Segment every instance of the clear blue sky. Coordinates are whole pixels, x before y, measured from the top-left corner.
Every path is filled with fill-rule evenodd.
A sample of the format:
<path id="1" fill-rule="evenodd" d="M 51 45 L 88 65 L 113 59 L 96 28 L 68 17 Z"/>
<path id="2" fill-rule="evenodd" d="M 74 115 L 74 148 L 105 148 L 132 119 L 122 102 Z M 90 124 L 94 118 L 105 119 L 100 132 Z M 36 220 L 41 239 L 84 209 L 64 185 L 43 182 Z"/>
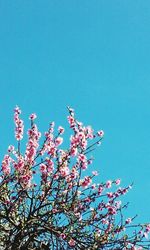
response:
<path id="1" fill-rule="evenodd" d="M 91 0 L 67 0 L 63 1 L 53 0 L 36 0 L 16 1 L 0 0 L 0 123 L 1 159 L 6 149 L 6 145 L 13 143 L 13 108 L 17 103 L 23 111 L 23 117 L 28 121 L 27 117 L 32 112 L 36 112 L 39 118 L 39 126 L 43 131 L 47 129 L 49 121 L 55 120 L 57 124 L 66 125 L 67 104 L 75 109 L 79 119 L 96 129 L 105 129 L 105 139 L 101 148 L 95 154 L 96 159 L 95 166 L 101 173 L 99 181 L 120 177 L 125 185 L 134 181 L 134 187 L 127 197 L 131 204 L 129 208 L 131 215 L 138 214 L 141 221 L 150 220 L 150 110 L 150 0 L 143 0 Z"/>

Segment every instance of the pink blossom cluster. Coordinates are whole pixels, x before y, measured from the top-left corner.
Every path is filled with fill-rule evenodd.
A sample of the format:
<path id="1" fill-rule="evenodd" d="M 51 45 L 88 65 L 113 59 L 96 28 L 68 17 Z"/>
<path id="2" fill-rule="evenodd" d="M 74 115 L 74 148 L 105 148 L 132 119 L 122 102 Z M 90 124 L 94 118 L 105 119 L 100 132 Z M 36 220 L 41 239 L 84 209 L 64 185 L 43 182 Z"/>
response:
<path id="1" fill-rule="evenodd" d="M 39 132 L 36 124 L 33 124 L 31 128 L 31 129 L 28 130 L 28 137 L 29 137 L 26 148 L 25 157 L 25 161 L 30 165 L 32 165 L 34 162 L 34 160 L 36 156 L 38 147 L 39 147 L 39 140 L 41 136 L 41 133 Z"/>
<path id="2" fill-rule="evenodd" d="M 55 159 L 56 155 L 56 150 L 57 146 L 59 146 L 63 141 L 63 140 L 60 136 L 58 139 L 58 135 L 55 139 L 54 136 L 54 131 L 55 123 L 53 122 L 49 124 L 51 125 L 50 126 L 48 131 L 46 132 L 45 133 L 45 140 L 43 144 L 42 149 L 40 151 L 40 155 L 44 155 L 46 153 L 51 157 L 53 158 L 54 157 Z M 59 133 L 60 135 L 60 132 Z"/>
<path id="3" fill-rule="evenodd" d="M 9 155 L 5 155 L 3 160 L 2 163 L 2 170 L 4 174 L 5 175 L 9 175 L 11 171 L 11 169 L 10 165 L 12 161 L 11 157 Z"/>
<path id="4" fill-rule="evenodd" d="M 51 159 L 47 158 L 46 157 L 45 163 L 41 163 L 40 166 L 40 171 L 42 175 L 43 180 L 46 181 L 48 176 L 52 174 L 54 169 L 54 163 Z"/>
<path id="5" fill-rule="evenodd" d="M 21 139 L 23 138 L 24 126 L 23 122 L 19 117 L 19 116 L 21 113 L 21 111 L 18 106 L 14 109 L 14 115 L 15 129 L 15 136 L 17 141 L 23 140 Z"/>

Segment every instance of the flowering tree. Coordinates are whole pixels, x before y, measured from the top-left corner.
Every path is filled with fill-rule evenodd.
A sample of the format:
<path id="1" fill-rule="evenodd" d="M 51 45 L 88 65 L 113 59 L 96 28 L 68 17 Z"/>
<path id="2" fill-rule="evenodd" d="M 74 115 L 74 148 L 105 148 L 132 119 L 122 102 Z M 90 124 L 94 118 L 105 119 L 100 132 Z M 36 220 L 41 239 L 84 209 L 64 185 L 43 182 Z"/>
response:
<path id="1" fill-rule="evenodd" d="M 104 134 L 102 130 L 95 133 L 90 126 L 86 127 L 75 119 L 74 111 L 68 107 L 69 113 L 68 120 L 72 133 L 68 149 L 63 149 L 60 147 L 63 142 L 62 134 L 64 133 L 64 128 L 59 126 L 56 132 L 54 130 L 54 123 L 51 123 L 48 130 L 44 136 L 43 143 L 39 143 L 41 135 L 35 123 L 36 114 L 30 114 L 31 127 L 28 131 L 28 139 L 24 153 L 20 145 L 23 138 L 24 127 L 23 122 L 20 118 L 21 111 L 17 106 L 14 111 L 15 135 L 17 142 L 17 147 L 9 146 L 7 153 L 2 161 L 0 179 L 0 249 L 14 250 L 21 249 L 31 250 L 46 249 L 56 249 L 60 250 L 71 249 L 114 249 L 130 249 L 134 250 L 149 249 L 150 245 L 148 234 L 150 231 L 150 224 L 140 224 L 136 225 L 133 221 L 135 217 L 128 218 L 124 218 L 123 213 L 128 204 L 122 204 L 120 200 L 121 196 L 127 193 L 131 186 L 121 188 L 119 179 L 98 184 L 93 182 L 94 177 L 98 174 L 97 171 L 90 171 L 92 160 L 90 153 L 96 145 L 100 144 Z M 91 174 L 85 174 L 88 167 Z M 110 191 L 112 186 L 115 191 Z"/>

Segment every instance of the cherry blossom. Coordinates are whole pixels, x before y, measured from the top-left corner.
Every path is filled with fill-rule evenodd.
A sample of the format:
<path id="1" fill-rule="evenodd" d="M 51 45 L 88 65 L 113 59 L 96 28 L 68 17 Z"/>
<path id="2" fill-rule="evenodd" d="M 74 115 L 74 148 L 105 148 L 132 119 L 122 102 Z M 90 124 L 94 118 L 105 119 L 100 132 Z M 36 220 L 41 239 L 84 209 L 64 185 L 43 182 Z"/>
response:
<path id="1" fill-rule="evenodd" d="M 95 132 L 91 125 L 86 126 L 81 122 L 77 120 L 73 109 L 68 107 L 69 116 L 67 117 L 71 133 L 68 145 L 64 139 L 66 130 L 61 126 L 56 129 L 54 122 L 50 122 L 47 130 L 42 135 L 36 123 L 37 114 L 33 113 L 30 116 L 29 128 L 27 132 L 27 140 L 23 137 L 24 131 L 24 122 L 20 119 L 21 111 L 17 106 L 14 111 L 15 134 L 16 144 L 9 146 L 7 152 L 4 156 L 1 164 L 0 179 L 0 249 L 16 250 L 23 249 L 31 250 L 46 249 L 61 250 L 78 249 L 88 249 L 90 250 L 103 249 L 113 250 L 111 249 L 136 250 L 149 249 L 150 245 L 150 223 L 135 224 L 136 216 L 129 215 L 126 219 L 124 213 L 129 204 L 121 201 L 122 196 L 126 195 L 133 185 L 128 185 L 123 187 L 120 179 L 110 180 L 110 179 L 103 181 L 101 176 L 98 175 L 98 169 L 93 163 L 95 158 L 91 154 L 96 147 L 101 144 L 104 134 L 103 129 Z M 94 180 L 97 178 L 99 183 Z"/>

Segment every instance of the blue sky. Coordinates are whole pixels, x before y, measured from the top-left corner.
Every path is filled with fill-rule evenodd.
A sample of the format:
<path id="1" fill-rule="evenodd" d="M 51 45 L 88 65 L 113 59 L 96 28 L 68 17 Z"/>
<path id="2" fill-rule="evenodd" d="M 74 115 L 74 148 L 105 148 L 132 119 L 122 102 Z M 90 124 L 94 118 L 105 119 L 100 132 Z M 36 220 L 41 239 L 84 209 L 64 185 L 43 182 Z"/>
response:
<path id="1" fill-rule="evenodd" d="M 82 121 L 87 125 L 92 125 L 95 130 L 102 128 L 105 132 L 105 138 L 102 146 L 94 154 L 96 159 L 93 168 L 99 169 L 100 173 L 99 181 L 118 177 L 122 179 L 124 186 L 134 181 L 134 187 L 126 199 L 131 202 L 129 209 L 131 215 L 139 214 L 139 220 L 143 222 L 150 219 L 149 209 L 150 205 L 150 63 L 150 4 L 149 0 L 142 1 L 138 0 L 96 0 L 56 1 L 52 0 L 36 1 L 30 0 L 22 1 L 18 0 L 12 1 L 0 1 L 0 123 L 1 159 L 8 145 L 13 142 L 13 109 L 17 103 L 21 108 L 27 125 L 28 115 L 32 112 L 36 112 L 39 118 L 38 123 L 42 131 L 46 130 L 49 122 L 55 120 L 57 125 L 61 124 L 66 126 L 67 104 L 76 110 L 78 119 Z"/>

